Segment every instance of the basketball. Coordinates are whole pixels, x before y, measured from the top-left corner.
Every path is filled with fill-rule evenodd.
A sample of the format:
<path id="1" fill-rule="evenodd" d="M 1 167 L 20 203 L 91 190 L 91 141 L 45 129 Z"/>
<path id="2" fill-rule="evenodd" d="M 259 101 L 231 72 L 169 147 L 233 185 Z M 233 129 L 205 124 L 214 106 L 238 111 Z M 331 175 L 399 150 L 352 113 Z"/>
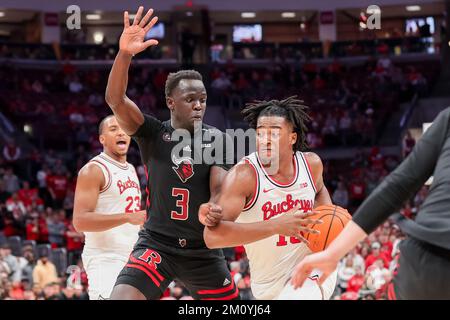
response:
<path id="1" fill-rule="evenodd" d="M 309 217 L 313 219 L 323 220 L 322 224 L 309 225 L 309 228 L 320 231 L 320 234 L 315 234 L 307 233 L 306 238 L 309 242 L 308 246 L 313 253 L 325 250 L 328 246 L 339 234 L 345 226 L 352 218 L 348 211 L 345 209 L 336 205 L 323 205 L 314 209 L 319 212 Z"/>

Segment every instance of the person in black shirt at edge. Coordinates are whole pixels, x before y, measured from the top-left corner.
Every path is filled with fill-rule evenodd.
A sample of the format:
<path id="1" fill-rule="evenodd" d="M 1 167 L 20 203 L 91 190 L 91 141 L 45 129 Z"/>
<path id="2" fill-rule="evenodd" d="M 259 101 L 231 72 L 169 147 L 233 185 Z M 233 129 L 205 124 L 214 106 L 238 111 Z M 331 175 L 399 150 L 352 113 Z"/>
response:
<path id="1" fill-rule="evenodd" d="M 176 279 L 185 284 L 194 299 L 239 299 L 239 293 L 228 269 L 225 258 L 221 250 L 208 250 L 203 240 L 203 225 L 198 221 L 197 214 L 200 204 L 213 201 L 219 190 L 221 183 L 229 168 L 230 159 L 223 159 L 222 163 L 204 164 L 193 163 L 193 154 L 211 146 L 212 141 L 201 145 L 201 150 L 195 150 L 195 143 L 187 144 L 184 148 L 191 152 L 191 156 L 178 158 L 170 153 L 178 142 L 170 140 L 175 129 L 185 129 L 193 134 L 195 121 L 201 123 L 205 111 L 207 95 L 200 73 L 192 70 L 183 70 L 169 75 L 166 84 L 166 102 L 171 114 L 170 120 L 162 122 L 151 116 L 142 114 L 137 105 L 126 96 L 129 66 L 134 55 L 158 43 L 155 39 L 144 41 L 144 37 L 157 21 L 157 16 L 150 19 L 154 11 L 150 9 L 143 18 L 143 7 L 139 7 L 132 25 L 130 25 L 128 12 L 124 12 L 124 29 L 119 42 L 119 50 L 109 77 L 105 97 L 122 129 L 137 142 L 147 174 L 148 183 L 147 198 L 147 219 L 126 265 L 119 275 L 110 299 L 159 299 L 172 281 Z M 220 219 L 221 215 L 220 208 L 210 207 L 211 220 Z M 208 125 L 201 124 L 201 130 L 214 132 L 226 139 L 223 133 Z"/>
<path id="2" fill-rule="evenodd" d="M 450 299 L 450 135 L 450 107 L 440 112 L 432 124 L 419 140 L 409 155 L 371 194 L 356 211 L 353 218 L 326 250 L 306 257 L 297 267 L 291 281 L 295 288 L 301 286 L 313 268 L 317 268 L 324 272 L 320 283 L 335 269 L 339 260 L 369 234 L 380 225 L 408 199 L 433 175 L 433 180 L 427 197 L 414 221 L 397 214 L 392 218 L 408 237 L 400 243 L 400 256 L 396 272 L 388 290 L 388 298 L 393 299 L 409 299 L 413 300 L 426 299 Z"/>

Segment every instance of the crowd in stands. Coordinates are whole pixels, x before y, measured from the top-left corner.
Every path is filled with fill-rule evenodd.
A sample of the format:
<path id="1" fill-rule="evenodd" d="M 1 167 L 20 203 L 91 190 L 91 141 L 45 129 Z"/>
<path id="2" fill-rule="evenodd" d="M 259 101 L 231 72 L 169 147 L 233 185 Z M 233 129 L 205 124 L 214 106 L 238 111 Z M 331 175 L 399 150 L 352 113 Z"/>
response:
<path id="1" fill-rule="evenodd" d="M 408 53 L 426 53 L 430 51 L 437 52 L 440 45 L 431 43 L 419 35 L 402 36 L 398 34 L 390 38 L 349 41 L 336 41 L 327 46 L 323 46 L 322 42 L 305 40 L 297 43 L 270 43 L 266 42 L 252 43 L 233 43 L 231 53 L 224 44 L 213 43 L 210 48 L 211 61 L 225 61 L 230 58 L 241 60 L 291 60 L 302 61 L 306 59 L 311 59 L 329 57 L 333 58 L 383 54 L 398 55 Z M 88 44 L 86 40 L 86 32 L 82 30 L 71 32 L 67 30 L 63 34 L 64 39 L 57 47 L 47 44 L 11 43 L 4 42 L 0 44 L 0 58 L 48 60 L 60 59 L 85 60 L 113 60 L 117 52 L 117 43 L 109 43 L 105 37 L 101 44 Z M 169 45 L 159 45 L 138 55 L 135 59 L 150 59 L 154 60 L 167 59 L 176 59 L 177 49 Z"/>
<path id="2" fill-rule="evenodd" d="M 279 99 L 294 95 L 300 96 L 310 108 L 311 122 L 309 126 L 308 141 L 312 148 L 343 146 L 367 146 L 376 144 L 390 115 L 397 110 L 400 103 L 410 101 L 414 94 L 426 95 L 437 78 L 440 62 L 406 63 L 394 64 L 388 56 L 377 58 L 371 58 L 361 65 L 353 66 L 346 65 L 337 60 L 324 66 L 308 61 L 301 64 L 275 63 L 262 67 L 234 65 L 231 61 L 225 65 L 213 65 L 204 75 L 209 96 L 208 105 L 222 106 L 226 128 L 246 127 L 239 113 L 244 104 L 255 99 Z M 4 65 L 0 67 L 0 75 L 2 79 L 0 106 L 20 129 L 29 124 L 34 132 L 30 135 L 39 148 L 53 149 L 76 152 L 79 145 L 86 149 L 98 147 L 95 125 L 109 110 L 104 101 L 104 88 L 108 74 L 108 69 L 83 69 L 67 62 L 57 69 L 37 71 L 29 68 L 16 68 Z M 164 86 L 166 77 L 174 68 L 134 66 L 131 68 L 127 94 L 145 112 L 164 118 L 168 117 L 164 96 Z M 225 125 L 212 123 L 222 129 Z M 40 127 L 43 120 L 47 124 Z"/>

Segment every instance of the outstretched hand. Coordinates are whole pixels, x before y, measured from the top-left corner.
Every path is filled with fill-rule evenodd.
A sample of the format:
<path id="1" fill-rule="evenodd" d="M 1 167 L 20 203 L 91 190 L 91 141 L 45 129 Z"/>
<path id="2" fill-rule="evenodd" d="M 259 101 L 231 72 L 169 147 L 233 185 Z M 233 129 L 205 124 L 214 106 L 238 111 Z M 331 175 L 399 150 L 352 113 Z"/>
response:
<path id="1" fill-rule="evenodd" d="M 153 9 L 149 9 L 145 16 L 141 19 L 144 9 L 141 5 L 137 12 L 132 25 L 130 25 L 128 10 L 124 12 L 124 29 L 120 38 L 119 42 L 119 46 L 120 50 L 124 52 L 129 54 L 134 55 L 143 51 L 149 47 L 158 44 L 158 41 L 154 39 L 150 39 L 145 42 L 145 36 L 158 20 L 157 16 L 154 17 L 148 22 L 151 17 L 153 13 Z"/>
<path id="2" fill-rule="evenodd" d="M 297 266 L 292 274 L 291 283 L 294 287 L 296 289 L 302 286 L 305 280 L 309 277 L 313 270 L 319 269 L 322 273 L 319 279 L 319 284 L 323 284 L 323 283 L 328 277 L 336 268 L 339 260 L 335 257 L 327 250 L 320 252 L 306 256 Z"/>

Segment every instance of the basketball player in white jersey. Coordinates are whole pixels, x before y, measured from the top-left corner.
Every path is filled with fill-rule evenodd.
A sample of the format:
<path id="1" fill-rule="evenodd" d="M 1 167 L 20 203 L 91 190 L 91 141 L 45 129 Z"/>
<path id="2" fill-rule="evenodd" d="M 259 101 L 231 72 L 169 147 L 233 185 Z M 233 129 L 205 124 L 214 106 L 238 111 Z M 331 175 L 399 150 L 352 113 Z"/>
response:
<path id="1" fill-rule="evenodd" d="M 109 298 L 118 275 L 127 262 L 133 247 L 138 238 L 138 232 L 146 217 L 146 212 L 141 209 L 141 193 L 139 180 L 134 166 L 126 161 L 130 138 L 119 126 L 115 117 L 111 115 L 102 120 L 99 127 L 99 139 L 103 147 L 103 152 L 89 161 L 79 172 L 75 193 L 73 223 L 76 230 L 85 234 L 85 243 L 82 255 L 83 264 L 88 276 L 89 289 L 88 293 L 91 300 L 105 299 Z"/>
<path id="2" fill-rule="evenodd" d="M 323 166 L 319 157 L 313 153 L 300 151 L 306 149 L 306 122 L 309 118 L 301 101 L 291 97 L 284 100 L 260 101 L 254 104 L 249 104 L 242 112 L 252 128 L 256 128 L 256 152 L 246 157 L 229 172 L 221 188 L 221 194 L 216 204 L 203 204 L 199 211 L 199 219 L 206 227 L 204 231 L 204 238 L 208 248 L 220 248 L 244 245 L 249 260 L 253 295 L 258 299 L 302 300 L 307 299 L 329 299 L 335 289 L 336 273 L 320 286 L 318 280 L 319 274 L 312 273 L 308 281 L 296 291 L 290 283 L 291 274 L 297 265 L 307 255 L 311 253 L 304 235 L 308 232 L 317 232 L 307 228 L 308 224 L 322 221 L 307 219 L 314 207 L 332 203 L 322 177 Z M 222 208 L 222 216 L 209 210 L 217 205 Z"/>

